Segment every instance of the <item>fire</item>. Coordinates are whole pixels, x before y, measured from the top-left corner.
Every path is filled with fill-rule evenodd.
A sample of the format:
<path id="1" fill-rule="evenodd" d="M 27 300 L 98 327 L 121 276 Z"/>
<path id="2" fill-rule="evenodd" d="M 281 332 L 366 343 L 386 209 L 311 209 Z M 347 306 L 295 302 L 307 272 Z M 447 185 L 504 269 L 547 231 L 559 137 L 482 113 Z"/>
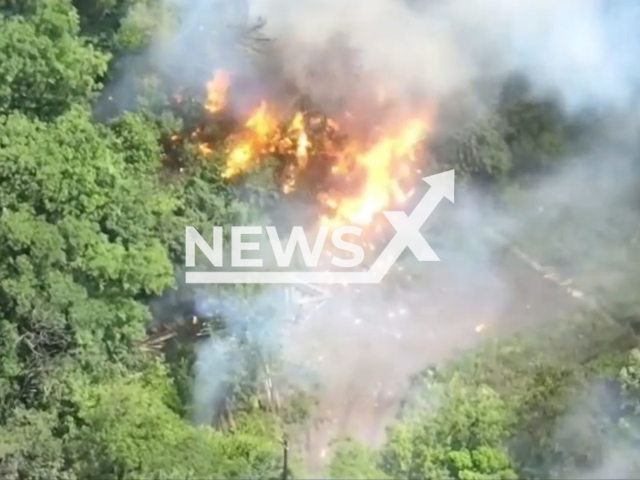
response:
<path id="1" fill-rule="evenodd" d="M 325 194 L 319 200 L 334 211 L 333 216 L 326 216 L 322 218 L 323 223 L 334 227 L 347 223 L 365 226 L 371 224 L 375 215 L 392 205 L 403 203 L 409 195 L 404 192 L 408 188 L 408 180 L 412 179 L 416 168 L 412 166 L 416 159 L 416 152 L 420 143 L 428 133 L 428 122 L 421 120 L 411 120 L 394 135 L 383 137 L 369 148 L 345 157 L 340 157 L 340 161 L 331 169 L 334 176 L 348 176 L 353 173 L 362 175 L 362 187 L 351 195 L 337 194 Z"/>
<path id="2" fill-rule="evenodd" d="M 294 117 L 287 132 L 286 140 L 283 146 L 287 149 L 295 148 L 296 163 L 290 163 L 285 170 L 283 178 L 283 192 L 286 194 L 293 192 L 296 186 L 296 177 L 298 173 L 306 168 L 309 160 L 309 149 L 311 145 L 305 127 L 305 120 L 302 112 L 297 112 Z"/>
<path id="3" fill-rule="evenodd" d="M 270 143 L 278 133 L 278 122 L 275 116 L 270 113 L 268 104 L 263 101 L 257 110 L 249 119 L 246 123 L 247 129 L 254 133 L 257 140 L 261 143 L 266 145 Z"/>
<path id="4" fill-rule="evenodd" d="M 223 177 L 228 178 L 234 177 L 251 169 L 266 154 L 274 152 L 275 140 L 278 134 L 278 122 L 275 116 L 272 115 L 267 104 L 264 101 L 245 123 L 245 130 L 235 137 L 231 139 L 231 144 L 228 151 L 227 162 Z"/>
<path id="5" fill-rule="evenodd" d="M 224 109 L 227 105 L 227 95 L 231 83 L 229 73 L 223 70 L 217 70 L 215 73 L 213 78 L 206 83 L 207 99 L 205 106 L 206 110 L 211 113 L 216 113 Z"/>
<path id="6" fill-rule="evenodd" d="M 305 128 L 303 115 L 300 111 L 295 115 L 288 128 L 284 130 L 281 127 L 281 122 L 277 113 L 269 104 L 263 101 L 249 116 L 240 132 L 228 139 L 226 147 L 227 153 L 227 160 L 223 174 L 223 178 L 232 178 L 249 171 L 270 154 L 287 155 L 294 155 L 296 159 L 296 165 L 289 168 L 289 180 L 285 179 L 283 190 L 288 193 L 294 189 L 293 171 L 305 168 L 308 160 L 308 151 L 310 144 Z M 205 142 L 200 142 L 200 149 L 202 153 L 211 152 L 211 147 Z"/>
<path id="7" fill-rule="evenodd" d="M 308 161 L 308 150 L 310 146 L 308 136 L 305 130 L 304 117 L 301 112 L 297 112 L 292 122 L 289 132 L 296 136 L 296 156 L 299 165 L 303 170 L 306 166 Z"/>
<path id="8" fill-rule="evenodd" d="M 364 138 L 353 138 L 347 141 L 335 141 L 342 133 L 341 123 L 335 119 L 312 118 L 300 111 L 287 114 L 264 101 L 246 117 L 239 131 L 220 143 L 226 153 L 226 162 L 223 168 L 223 178 L 231 179 L 246 174 L 270 156 L 283 160 L 282 189 L 285 194 L 293 192 L 300 177 L 312 164 L 321 166 L 324 161 L 329 167 L 328 187 L 322 184 L 318 199 L 326 213 L 320 220 L 321 224 L 335 228 L 344 224 L 370 226 L 383 210 L 403 203 L 411 194 L 411 187 L 415 178 L 420 172 L 416 161 L 418 153 L 430 130 L 430 112 L 390 124 L 379 125 Z M 207 85 L 207 100 L 204 108 L 211 113 L 222 111 L 228 104 L 229 74 L 218 71 Z M 205 156 L 214 151 L 210 142 L 200 142 L 200 150 Z M 358 117 L 350 112 L 345 112 L 344 119 L 349 127 Z M 384 91 L 378 91 L 376 97 L 386 100 Z M 321 185 L 320 179 L 313 178 L 315 184 Z"/>

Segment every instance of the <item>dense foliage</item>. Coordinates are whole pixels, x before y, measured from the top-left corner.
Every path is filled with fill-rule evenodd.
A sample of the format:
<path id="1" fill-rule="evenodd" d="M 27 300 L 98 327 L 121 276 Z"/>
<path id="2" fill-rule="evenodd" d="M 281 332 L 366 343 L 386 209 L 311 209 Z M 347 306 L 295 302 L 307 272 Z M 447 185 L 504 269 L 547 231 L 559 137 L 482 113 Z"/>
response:
<path id="1" fill-rule="evenodd" d="M 234 406 L 216 426 L 195 427 L 191 421 L 193 350 L 188 342 L 175 342 L 161 358 L 139 348 L 152 317 L 150 303 L 171 289 L 176 297 L 184 294 L 176 283 L 182 258 L 183 225 L 234 224 L 262 214 L 275 198 L 268 181 L 257 181 L 238 193 L 223 182 L 215 162 L 203 162 L 199 151 L 187 142 L 168 162 L 166 140 L 194 119 L 191 112 L 168 109 L 160 73 L 141 66 L 136 84 L 139 109 L 97 120 L 95 111 L 113 99 L 104 89 L 149 40 L 153 31 L 170 23 L 171 16 L 152 0 L 0 0 L 0 477 L 9 480 L 248 478 L 276 478 L 282 474 L 281 436 L 286 425 L 303 421 L 310 401 L 295 395 L 276 415 L 262 399 L 264 352 L 253 352 L 249 338 L 240 339 L 237 347 L 246 349 L 243 371 L 224 382 L 225 396 Z M 626 465 L 624 471 L 611 467 L 611 449 L 637 445 L 640 419 L 640 355 L 628 323 L 616 323 L 591 310 L 563 323 L 564 329 L 497 341 L 447 367 L 428 369 L 415 380 L 414 393 L 381 449 L 375 450 L 351 440 L 340 441 L 327 474 L 335 478 L 423 478 L 478 479 L 559 477 L 614 468 L 600 475 L 631 475 L 639 465 Z M 438 161 L 496 190 L 525 174 L 549 168 L 568 145 L 567 127 L 552 104 L 516 98 L 504 98 L 494 112 L 460 131 L 447 132 L 434 148 Z M 614 300 L 628 310 L 634 291 Z M 233 294 L 250 298 L 250 290 Z"/>

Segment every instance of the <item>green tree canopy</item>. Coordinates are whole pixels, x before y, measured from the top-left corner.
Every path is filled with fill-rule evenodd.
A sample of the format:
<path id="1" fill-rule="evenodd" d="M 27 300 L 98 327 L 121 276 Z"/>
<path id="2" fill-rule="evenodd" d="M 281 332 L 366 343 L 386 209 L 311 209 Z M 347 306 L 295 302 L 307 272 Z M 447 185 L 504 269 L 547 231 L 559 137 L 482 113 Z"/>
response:
<path id="1" fill-rule="evenodd" d="M 19 111 L 32 117 L 51 119 L 61 114 L 72 105 L 79 103 L 85 104 L 92 99 L 100 87 L 99 79 L 107 72 L 109 55 L 95 50 L 86 40 L 79 36 L 79 16 L 71 2 L 66 0 L 43 0 L 29 3 L 33 8 L 25 16 L 0 13 L 0 114 L 6 114 L 12 111 Z"/>

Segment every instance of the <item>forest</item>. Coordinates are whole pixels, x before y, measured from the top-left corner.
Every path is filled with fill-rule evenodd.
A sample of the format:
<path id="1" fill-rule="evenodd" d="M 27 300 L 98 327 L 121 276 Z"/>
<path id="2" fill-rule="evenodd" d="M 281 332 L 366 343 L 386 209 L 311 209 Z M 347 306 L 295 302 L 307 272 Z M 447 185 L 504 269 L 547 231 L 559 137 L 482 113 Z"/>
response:
<path id="1" fill-rule="evenodd" d="M 333 87 L 319 79 L 317 91 L 304 91 L 305 81 L 287 82 L 287 57 L 278 53 L 268 29 L 270 20 L 202 31 L 180 16 L 187 2 L 151 0 L 0 0 L 0 478 L 8 480 L 80 480 L 256 478 L 415 479 L 488 480 L 492 479 L 637 478 L 640 473 L 640 311 L 635 280 L 640 278 L 640 220 L 637 108 L 568 108 L 558 97 L 539 90 L 517 71 L 500 79 L 499 88 L 473 85 L 493 100 L 480 108 L 464 93 L 451 92 L 428 104 L 429 139 L 415 138 L 421 176 L 456 169 L 456 203 L 443 205 L 423 231 L 452 279 L 433 281 L 430 264 L 418 264 L 407 251 L 399 268 L 358 297 L 352 290 L 316 292 L 328 306 L 292 317 L 278 291 L 258 285 L 191 286 L 184 283 L 185 225 L 206 232 L 213 225 L 271 224 L 293 217 L 343 219 L 357 197 L 338 197 L 326 166 L 347 141 L 329 119 L 343 104 L 324 100 Z M 291 113 L 286 121 L 272 120 L 263 109 L 245 122 L 218 93 L 238 87 L 233 107 L 246 113 L 267 93 Z M 383 415 L 370 392 L 382 377 L 396 388 Z M 313 62 L 353 62 L 340 38 Z M 368 110 L 375 95 L 359 85 L 355 110 L 369 119 L 388 110 Z M 344 410 L 342 425 L 323 427 L 321 408 Z M 323 369 L 308 365 L 316 341 L 329 350 Z M 189 33 L 189 57 L 170 48 L 176 31 Z M 398 346 L 363 330 L 397 328 Z M 204 10 L 224 19 L 237 15 L 218 0 Z M 234 85 L 219 66 L 254 73 Z M 365 390 L 358 405 L 347 406 L 350 387 Z M 332 74 L 358 79 L 339 66 Z M 397 161 L 382 177 L 402 171 Z M 357 309 L 343 329 L 340 317 Z M 254 137 L 235 135 L 243 124 Z M 393 205 L 376 206 L 376 216 Z M 405 7 L 420 11 L 419 1 Z"/>

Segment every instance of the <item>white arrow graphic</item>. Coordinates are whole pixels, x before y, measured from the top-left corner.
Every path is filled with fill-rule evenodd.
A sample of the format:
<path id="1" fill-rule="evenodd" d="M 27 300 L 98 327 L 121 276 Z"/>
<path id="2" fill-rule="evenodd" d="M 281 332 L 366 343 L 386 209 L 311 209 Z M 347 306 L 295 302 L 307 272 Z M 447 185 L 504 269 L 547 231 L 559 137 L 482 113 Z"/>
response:
<path id="1" fill-rule="evenodd" d="M 454 203 L 455 178 L 454 169 L 422 179 L 431 187 L 409 216 L 401 211 L 389 211 L 383 212 L 397 232 L 368 271 L 362 272 L 262 272 L 258 271 L 248 272 L 186 272 L 185 283 L 249 283 L 272 284 L 357 283 L 380 283 L 407 246 L 419 261 L 439 261 L 438 257 L 421 234 L 419 230 L 444 197 Z"/>
<path id="2" fill-rule="evenodd" d="M 420 201 L 408 217 L 403 211 L 391 211 L 383 212 L 392 225 L 396 228 L 397 232 L 367 273 L 371 273 L 374 280 L 370 283 L 379 283 L 402 253 L 407 246 L 410 248 L 419 261 L 439 261 L 438 257 L 421 234 L 419 230 L 444 197 L 454 203 L 455 178 L 454 169 L 440 174 L 422 178 L 431 187 L 427 193 Z"/>

